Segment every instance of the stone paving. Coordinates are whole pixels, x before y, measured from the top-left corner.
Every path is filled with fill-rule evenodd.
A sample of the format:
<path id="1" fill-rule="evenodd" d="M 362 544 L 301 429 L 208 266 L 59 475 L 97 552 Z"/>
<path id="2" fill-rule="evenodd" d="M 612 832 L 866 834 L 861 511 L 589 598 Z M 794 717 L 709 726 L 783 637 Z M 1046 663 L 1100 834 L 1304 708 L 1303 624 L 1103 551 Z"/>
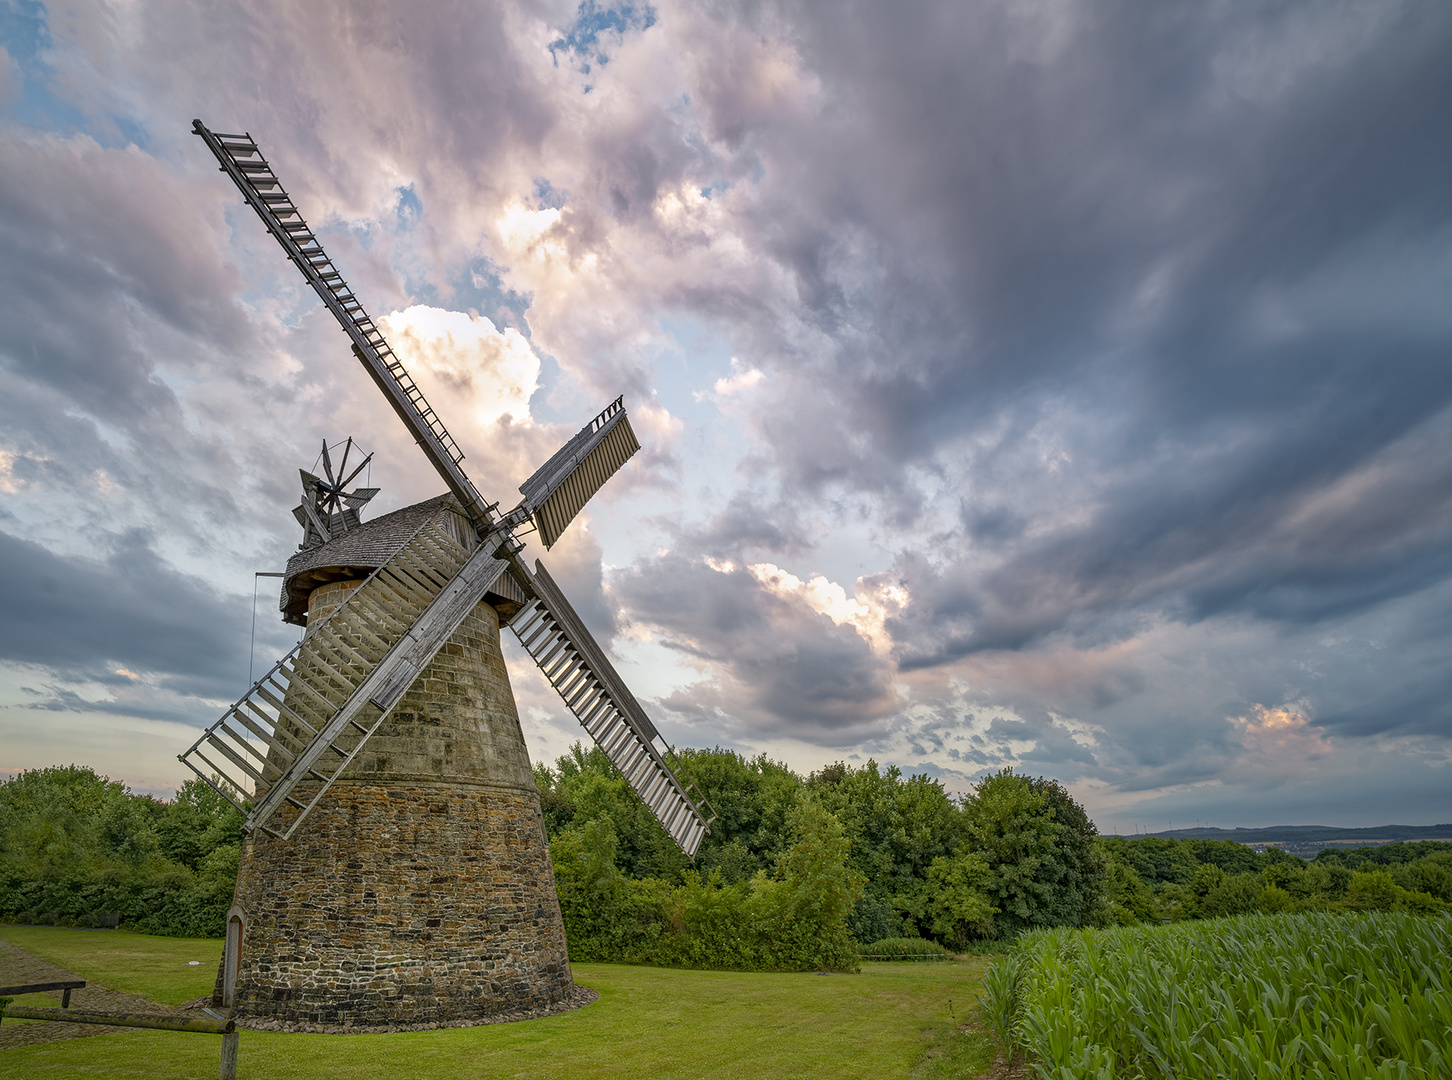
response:
<path id="1" fill-rule="evenodd" d="M 6 1019 L 0 1026 L 0 1050 L 14 1046 L 29 1045 L 98 1035 L 134 1032 L 139 1029 L 95 1025 L 29 1021 Z M 0 941 L 0 985 L 11 985 L 83 979 L 83 977 L 33 955 L 7 942 Z M 157 1012 L 174 1011 L 138 995 L 117 991 L 89 982 L 87 986 L 71 992 L 71 1007 L 101 1011 L 134 1011 Z M 49 1004 L 43 998 L 50 997 L 56 1007 L 61 1004 L 62 993 L 58 991 L 43 995 L 29 995 L 15 1002 L 42 1007 Z"/>

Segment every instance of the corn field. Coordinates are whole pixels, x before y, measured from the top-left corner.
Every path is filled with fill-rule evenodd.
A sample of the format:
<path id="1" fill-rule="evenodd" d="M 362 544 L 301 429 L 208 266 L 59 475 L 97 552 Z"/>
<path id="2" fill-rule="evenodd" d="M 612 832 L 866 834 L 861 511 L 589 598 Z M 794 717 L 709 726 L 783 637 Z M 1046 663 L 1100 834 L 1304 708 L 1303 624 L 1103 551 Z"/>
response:
<path id="1" fill-rule="evenodd" d="M 1399 914 L 1307 913 L 1291 915 L 1258 915 L 1157 926 L 1032 932 L 989 968 L 981 1001 L 989 1023 L 1012 1054 L 1022 1054 L 1044 1080 L 1150 1080 L 1310 1078 L 1317 1080 L 1431 1080 L 1452 1077 L 1452 917 Z"/>

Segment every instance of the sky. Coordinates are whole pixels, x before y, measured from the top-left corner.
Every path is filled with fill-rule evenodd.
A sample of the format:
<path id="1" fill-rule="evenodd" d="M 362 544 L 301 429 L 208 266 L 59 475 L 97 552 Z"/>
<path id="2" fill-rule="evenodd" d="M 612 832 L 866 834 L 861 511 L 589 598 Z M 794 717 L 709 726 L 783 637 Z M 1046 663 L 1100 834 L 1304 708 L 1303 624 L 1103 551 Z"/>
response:
<path id="1" fill-rule="evenodd" d="M 297 638 L 276 613 L 276 572 L 300 542 L 298 470 L 350 435 L 372 453 L 370 517 L 443 491 L 326 312 L 191 131 L 193 117 L 222 132 L 250 132 L 462 448 L 475 486 L 501 502 L 585 421 L 622 393 L 642 446 L 544 560 L 671 744 L 765 754 L 805 773 L 839 760 L 934 776 L 956 795 L 1000 767 L 1062 780 L 1107 833 L 1191 826 L 1452 822 L 1452 31 L 1452 5 L 1428 2 L 1149 5 L 1034 2 L 390 3 L 0 1 L 0 775 L 71 761 L 163 795 L 190 775 L 175 757 Z M 584 734 L 506 634 L 506 652 L 533 760 L 553 760 Z"/>

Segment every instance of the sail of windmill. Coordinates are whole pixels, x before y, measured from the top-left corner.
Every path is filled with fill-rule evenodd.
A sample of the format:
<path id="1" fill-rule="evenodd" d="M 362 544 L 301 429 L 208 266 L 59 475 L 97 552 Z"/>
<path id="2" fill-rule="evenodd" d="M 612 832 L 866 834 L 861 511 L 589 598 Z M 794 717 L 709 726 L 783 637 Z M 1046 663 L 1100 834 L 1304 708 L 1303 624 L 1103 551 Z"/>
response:
<path id="1" fill-rule="evenodd" d="M 526 566 L 521 536 L 531 527 L 548 550 L 594 494 L 640 448 L 620 398 L 608 405 L 521 485 L 522 500 L 507 513 L 484 499 L 463 469 L 459 447 L 322 247 L 251 136 L 212 132 L 198 119 L 193 129 L 348 335 L 354 353 L 444 481 L 449 493 L 365 523 L 360 513 L 377 488 L 349 488 L 373 455 L 348 472 L 351 438 L 335 468 L 325 442 L 322 477 L 301 471 L 303 544 L 289 562 L 280 601 L 285 620 L 305 625 L 305 636 L 182 754 L 180 759 L 244 811 L 246 836 L 235 909 L 241 950 L 228 999 L 246 1014 L 324 1025 L 464 1022 L 503 1012 L 547 1012 L 579 1001 L 570 977 L 539 803 L 498 643 L 498 629 L 507 624 L 566 705 L 683 852 L 692 858 L 709 828 L 708 810 L 669 766 L 665 741 L 541 562 Z"/>

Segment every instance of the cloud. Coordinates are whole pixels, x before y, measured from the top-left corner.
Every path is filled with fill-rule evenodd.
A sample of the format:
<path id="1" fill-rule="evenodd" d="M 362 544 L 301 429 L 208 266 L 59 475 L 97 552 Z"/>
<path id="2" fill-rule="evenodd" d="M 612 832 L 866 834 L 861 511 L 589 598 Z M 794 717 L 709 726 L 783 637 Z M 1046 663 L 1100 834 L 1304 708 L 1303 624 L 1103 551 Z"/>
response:
<path id="1" fill-rule="evenodd" d="M 709 397 L 719 405 L 727 406 L 731 399 L 748 395 L 764 380 L 765 374 L 757 368 L 744 366 L 738 358 L 731 357 L 731 374 L 715 380 L 711 392 L 697 392 L 694 396 L 699 400 Z"/>
<path id="2" fill-rule="evenodd" d="M 886 620 L 904 607 L 909 599 L 906 589 L 882 582 L 859 582 L 855 597 L 848 597 L 842 586 L 817 573 L 806 582 L 770 563 L 758 563 L 744 567 L 766 591 L 783 599 L 802 602 L 814 611 L 827 616 L 838 626 L 850 626 L 879 655 L 885 656 L 891 652 L 892 643 L 885 626 Z M 734 565 L 708 562 L 709 566 L 723 572 L 734 572 Z"/>
<path id="3" fill-rule="evenodd" d="M 842 590 L 821 578 L 808 585 L 767 565 L 747 568 L 715 560 L 704 561 L 669 553 L 611 576 L 610 589 L 628 612 L 669 648 L 683 654 L 702 675 L 701 681 L 668 697 L 661 704 L 705 726 L 727 734 L 737 726 L 756 735 L 778 734 L 824 745 L 844 745 L 895 711 L 890 665 L 874 653 L 872 640 L 859 631 L 858 620 L 872 627 L 872 596 L 867 604 L 835 595 Z"/>
<path id="4" fill-rule="evenodd" d="M 0 235 L 9 254 L 0 269 L 11 312 L 0 335 L 0 347 L 13 370 L 64 395 L 73 402 L 135 424 L 151 418 L 175 423 L 179 415 L 173 391 L 153 375 L 155 363 L 137 348 L 136 336 L 153 326 L 186 337 L 232 334 L 246 341 L 249 329 L 226 298 L 237 283 L 212 246 L 195 243 L 197 232 L 219 225 L 220 211 L 197 186 L 185 183 L 166 164 L 134 148 L 105 149 L 84 135 L 64 140 L 51 135 L 0 130 Z"/>
<path id="5" fill-rule="evenodd" d="M 82 712 L 46 715 L 44 725 L 36 724 L 36 713 L 0 706 L 0 777 L 10 777 L 26 769 L 65 763 L 88 764 L 98 772 L 123 781 L 135 791 L 168 797 L 193 774 L 175 757 L 197 737 L 195 728 L 164 720 L 150 720 Z M 57 755 L 57 747 L 65 747 L 66 753 Z"/>
<path id="6" fill-rule="evenodd" d="M 645 447 L 548 559 L 591 627 L 633 664 L 680 673 L 658 696 L 674 722 L 767 750 L 788 744 L 888 756 L 962 776 L 1010 761 L 1071 778 L 1110 808 L 1137 799 L 1242 798 L 1233 778 L 1256 760 L 1336 781 L 1359 747 L 1392 762 L 1396 739 L 1446 746 L 1452 512 L 1451 149 L 1439 134 L 1452 86 L 1452 14 L 1435 2 L 1272 9 L 921 3 L 842 14 L 829 4 L 490 5 L 356 10 L 252 1 L 176 11 L 145 3 L 51 19 L 46 53 L 10 63 L 55 99 L 53 130 L 0 120 L 0 273 L 13 315 L 0 330 L 0 508 L 8 535 L 100 586 L 116 551 L 148 551 L 150 578 L 222 583 L 281 560 L 296 540 L 287 508 L 319 438 L 354 434 L 374 451 L 379 513 L 440 488 L 317 304 L 186 129 L 190 115 L 255 134 L 357 292 L 386 325 L 491 498 L 505 496 L 604 402 L 624 391 Z M 40 663 L 109 674 L 136 692 L 169 675 L 158 644 L 111 658 L 84 632 L 67 651 L 56 630 Z M 701 328 L 702 356 L 679 347 L 682 323 Z M 115 620 L 131 600 L 107 586 Z"/>
<path id="7" fill-rule="evenodd" d="M 8 109 L 19 94 L 18 75 L 16 65 L 9 52 L 4 47 L 0 45 L 0 109 Z"/>
<path id="8" fill-rule="evenodd" d="M 235 599 L 217 595 L 198 579 L 177 572 L 158 558 L 147 535 L 129 534 L 96 558 L 59 557 L 40 545 L 0 531 L 0 556 L 7 568 L 0 595 L 0 660 L 46 666 L 75 677 L 135 680 L 134 669 L 156 674 L 165 688 L 209 698 L 233 697 L 240 682 L 235 664 L 246 633 L 242 607 Z"/>
<path id="9" fill-rule="evenodd" d="M 539 385 L 540 363 L 526 339 L 514 327 L 500 331 L 485 317 L 421 305 L 414 306 L 382 316 L 379 321 L 391 344 L 416 378 L 441 390 L 455 408 L 465 412 L 476 426 L 487 426 L 507 416 L 514 423 L 530 421 L 529 401 Z"/>

